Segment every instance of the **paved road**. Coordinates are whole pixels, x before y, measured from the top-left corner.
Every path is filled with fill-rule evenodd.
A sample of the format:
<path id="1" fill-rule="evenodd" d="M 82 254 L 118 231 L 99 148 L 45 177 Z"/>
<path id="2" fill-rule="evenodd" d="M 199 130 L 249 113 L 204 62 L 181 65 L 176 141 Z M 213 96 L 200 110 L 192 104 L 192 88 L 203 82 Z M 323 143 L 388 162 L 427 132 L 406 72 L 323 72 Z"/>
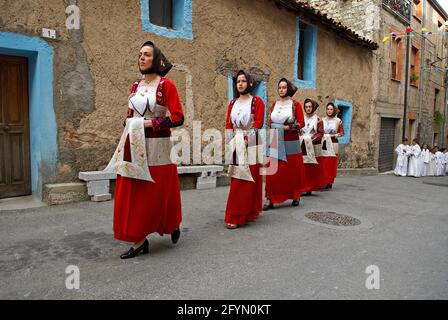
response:
<path id="1" fill-rule="evenodd" d="M 0 299 L 261 299 L 448 299 L 448 177 L 418 179 L 380 175 L 367 177 L 346 177 L 338 178 L 333 190 L 303 198 L 299 208 L 286 206 L 265 213 L 256 222 L 237 230 L 225 230 L 223 219 L 228 188 L 223 187 L 212 190 L 190 190 L 182 192 L 184 220 L 182 238 L 176 246 L 171 245 L 169 236 L 150 235 L 150 254 L 123 261 L 117 257 L 128 248 L 128 244 L 115 241 L 112 234 L 112 202 L 99 203 L 85 202 L 67 205 L 0 213 Z M 373 228 L 356 230 L 337 230 L 306 223 L 304 216 L 307 212 L 323 210 L 355 215 L 372 222 Z M 68 290 L 65 285 L 66 275 L 65 270 L 68 265 L 77 265 L 80 271 L 80 290 Z M 380 289 L 366 289 L 366 268 L 369 264 L 378 266 L 380 273 Z"/>

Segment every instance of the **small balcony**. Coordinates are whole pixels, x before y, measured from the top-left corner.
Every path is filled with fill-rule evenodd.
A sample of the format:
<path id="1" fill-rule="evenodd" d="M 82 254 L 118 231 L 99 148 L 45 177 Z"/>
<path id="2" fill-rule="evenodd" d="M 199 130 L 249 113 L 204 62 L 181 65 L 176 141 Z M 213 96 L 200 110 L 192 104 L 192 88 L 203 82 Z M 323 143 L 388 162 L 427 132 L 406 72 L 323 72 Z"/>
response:
<path id="1" fill-rule="evenodd" d="M 400 20 L 407 25 L 410 25 L 411 13 L 412 4 L 411 6 L 411 0 L 382 0 L 382 2 L 383 8 L 393 14 Z"/>

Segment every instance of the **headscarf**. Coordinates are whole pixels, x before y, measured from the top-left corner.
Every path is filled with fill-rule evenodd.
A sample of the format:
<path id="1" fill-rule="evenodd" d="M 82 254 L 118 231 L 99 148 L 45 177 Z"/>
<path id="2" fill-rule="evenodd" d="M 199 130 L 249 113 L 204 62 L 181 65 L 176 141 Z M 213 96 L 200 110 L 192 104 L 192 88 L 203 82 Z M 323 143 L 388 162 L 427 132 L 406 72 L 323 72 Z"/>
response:
<path id="1" fill-rule="evenodd" d="M 309 102 L 313 103 L 312 104 L 312 113 L 313 113 L 318 109 L 319 105 L 317 102 L 311 99 L 307 98 L 304 102 L 303 107 L 306 114 L 305 107 L 305 105 Z"/>
<path id="2" fill-rule="evenodd" d="M 173 66 L 170 62 L 164 55 L 158 47 L 154 45 L 155 44 L 151 41 L 146 41 L 141 47 L 141 48 L 145 46 L 151 46 L 154 50 L 152 66 L 149 69 L 145 70 L 145 73 L 155 73 L 161 75 L 159 76 L 164 76 L 170 71 Z"/>
<path id="3" fill-rule="evenodd" d="M 278 82 L 278 86 L 281 82 L 286 82 L 287 84 L 287 91 L 286 96 L 293 97 L 296 92 L 298 89 L 294 84 L 285 78 L 283 78 Z"/>
<path id="4" fill-rule="evenodd" d="M 239 70 L 236 76 L 234 84 L 234 92 L 236 97 L 239 97 L 240 95 L 237 88 L 237 82 L 238 76 L 243 74 L 245 77 L 247 81 L 247 87 L 243 93 L 241 94 L 246 94 L 251 93 L 254 89 L 256 85 L 256 81 L 254 80 L 252 76 L 243 70 Z"/>
<path id="5" fill-rule="evenodd" d="M 332 102 L 330 102 L 327 104 L 327 108 L 330 104 L 333 108 L 333 114 L 330 116 L 328 116 L 332 118 L 336 117 L 339 112 L 339 108 Z M 328 117 L 327 111 L 326 114 Z"/>

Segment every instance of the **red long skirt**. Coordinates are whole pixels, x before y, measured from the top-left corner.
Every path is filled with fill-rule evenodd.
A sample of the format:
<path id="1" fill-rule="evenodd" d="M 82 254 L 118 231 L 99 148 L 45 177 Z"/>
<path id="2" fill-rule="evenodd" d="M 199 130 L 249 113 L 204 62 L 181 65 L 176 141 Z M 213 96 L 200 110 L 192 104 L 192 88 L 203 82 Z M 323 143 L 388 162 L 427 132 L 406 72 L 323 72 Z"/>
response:
<path id="1" fill-rule="evenodd" d="M 146 181 L 117 176 L 114 204 L 114 223 L 113 227 L 115 239 L 130 242 L 136 242 L 140 241 L 152 233 L 156 232 L 161 235 L 166 234 L 170 234 L 179 227 L 182 219 L 181 214 L 181 201 L 177 170 L 175 163 L 161 166 L 150 166 L 150 172 L 155 183 Z"/>
<path id="2" fill-rule="evenodd" d="M 271 203 L 276 204 L 282 203 L 290 199 L 292 200 L 299 199 L 305 184 L 305 169 L 303 161 L 303 156 L 300 152 L 299 154 L 289 155 L 287 157 L 287 162 L 279 160 L 278 163 L 278 169 L 275 175 L 266 175 L 265 197 L 271 201 Z"/>
<path id="3" fill-rule="evenodd" d="M 262 209 L 262 189 L 263 181 L 259 171 L 262 165 L 258 164 L 256 165 L 250 165 L 250 170 L 255 182 L 246 181 L 240 179 L 232 178 L 230 187 L 225 216 L 225 222 L 227 223 L 241 225 L 256 220 Z"/>
<path id="4" fill-rule="evenodd" d="M 337 175 L 338 160 L 338 156 L 334 157 L 319 157 L 319 161 L 321 168 L 322 176 L 322 180 L 324 184 L 325 185 L 329 184 L 333 184 L 335 179 Z"/>
<path id="5" fill-rule="evenodd" d="M 128 178 L 117 175 L 114 199 L 114 216 L 113 227 L 115 239 L 130 242 L 139 242 L 150 234 L 156 232 L 162 236 L 164 234 L 170 234 L 175 230 L 179 228 L 182 218 L 181 211 L 181 199 L 177 168 L 176 164 L 169 164 L 158 166 L 150 166 L 149 169 L 154 182 Z M 130 161 L 131 158 L 128 138 L 124 147 L 124 159 Z"/>
<path id="6" fill-rule="evenodd" d="M 305 175 L 306 177 L 303 189 L 302 190 L 303 192 L 307 192 L 318 191 L 322 190 L 325 186 L 323 182 L 322 175 L 321 167 L 319 163 L 319 158 L 321 157 L 316 157 L 316 158 L 318 162 L 317 164 L 313 164 L 305 163 Z"/>

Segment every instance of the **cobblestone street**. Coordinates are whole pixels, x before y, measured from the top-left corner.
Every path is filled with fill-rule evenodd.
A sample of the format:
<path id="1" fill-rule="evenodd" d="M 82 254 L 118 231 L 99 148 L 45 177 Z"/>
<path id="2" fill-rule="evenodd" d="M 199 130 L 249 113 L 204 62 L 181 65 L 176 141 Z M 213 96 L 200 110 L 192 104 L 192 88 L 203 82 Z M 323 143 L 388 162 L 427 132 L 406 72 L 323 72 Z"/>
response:
<path id="1" fill-rule="evenodd" d="M 264 213 L 257 221 L 237 230 L 226 230 L 223 219 L 228 190 L 227 186 L 211 190 L 190 190 L 182 192 L 183 210 L 183 232 L 178 245 L 172 245 L 169 236 L 150 235 L 150 254 L 127 260 L 120 260 L 119 256 L 129 245 L 115 240 L 112 233 L 112 201 L 100 203 L 86 202 L 18 211 L 0 211 L 0 299 L 268 299 L 448 299 L 448 214 L 447 205 L 448 177 L 430 178 L 399 178 L 388 174 L 368 177 L 342 177 L 337 179 L 332 191 L 326 191 L 302 198 L 300 206 L 295 209 L 288 204 Z M 331 210 L 338 213 L 358 217 L 362 223 L 356 228 L 341 229 L 308 223 L 305 213 Z M 65 287 L 67 265 L 77 265 L 80 271 L 80 290 L 70 290 Z M 366 267 L 376 265 L 380 272 L 380 289 L 366 289 Z"/>

